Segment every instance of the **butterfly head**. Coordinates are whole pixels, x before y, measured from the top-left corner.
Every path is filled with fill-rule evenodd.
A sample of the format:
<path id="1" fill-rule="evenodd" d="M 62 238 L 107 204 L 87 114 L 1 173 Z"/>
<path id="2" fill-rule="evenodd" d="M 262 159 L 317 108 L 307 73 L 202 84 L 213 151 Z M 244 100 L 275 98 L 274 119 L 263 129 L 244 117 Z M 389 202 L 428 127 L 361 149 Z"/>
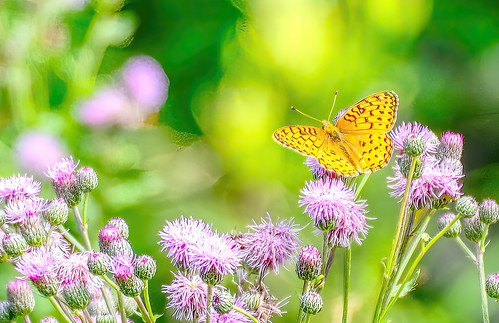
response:
<path id="1" fill-rule="evenodd" d="M 335 126 L 330 122 L 326 120 L 322 120 L 321 122 L 323 126 L 321 127 L 333 138 L 339 138 L 341 137 L 341 133 L 338 127 Z"/>

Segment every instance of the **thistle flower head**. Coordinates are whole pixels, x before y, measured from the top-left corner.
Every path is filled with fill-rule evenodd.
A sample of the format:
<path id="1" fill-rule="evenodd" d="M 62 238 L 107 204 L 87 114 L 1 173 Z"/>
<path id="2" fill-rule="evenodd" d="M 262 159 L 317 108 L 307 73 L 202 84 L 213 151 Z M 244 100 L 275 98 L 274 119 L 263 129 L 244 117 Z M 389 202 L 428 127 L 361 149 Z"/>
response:
<path id="1" fill-rule="evenodd" d="M 46 220 L 52 225 L 58 225 L 63 224 L 68 220 L 69 209 L 67 203 L 62 199 L 58 198 L 51 201 L 44 209 L 43 214 Z"/>
<path id="2" fill-rule="evenodd" d="M 321 311 L 323 305 L 323 301 L 321 295 L 315 292 L 307 292 L 301 296 L 300 299 L 300 307 L 303 311 L 304 313 L 314 315 Z"/>
<path id="3" fill-rule="evenodd" d="M 192 249 L 203 241 L 211 239 L 214 235 L 210 226 L 206 224 L 201 220 L 195 220 L 192 218 L 187 218 L 181 217 L 173 221 L 167 221 L 166 224 L 159 233 L 161 240 L 159 243 L 162 247 L 161 251 L 167 251 L 167 257 L 170 257 L 173 263 L 176 267 L 185 269 L 191 267 L 192 259 Z"/>
<path id="4" fill-rule="evenodd" d="M 499 219 L 499 207 L 496 201 L 491 199 L 487 199 L 483 200 L 479 207 L 480 220 L 486 224 L 491 224 L 496 223 Z"/>
<path id="5" fill-rule="evenodd" d="M 47 250 L 56 257 L 63 258 L 67 257 L 70 251 L 71 247 L 70 243 L 65 239 L 62 233 L 56 231 L 52 231 L 50 237 L 51 238 L 47 241 L 46 248 Z"/>
<path id="6" fill-rule="evenodd" d="M 111 271 L 112 269 L 111 259 L 107 254 L 100 252 L 93 252 L 88 255 L 88 260 L 87 265 L 89 269 L 90 272 L 95 275 L 103 275 Z"/>
<path id="7" fill-rule="evenodd" d="M 480 219 L 478 212 L 473 216 L 467 218 L 463 218 L 463 231 L 465 235 L 466 238 L 471 241 L 476 242 L 480 241 L 485 233 L 485 225 Z"/>
<path id="8" fill-rule="evenodd" d="M 2 237 L 2 248 L 5 253 L 11 257 L 17 257 L 23 254 L 27 249 L 28 245 L 26 241 L 23 236 L 17 233 L 14 232 L 6 234 Z"/>
<path id="9" fill-rule="evenodd" d="M 403 123 L 395 128 L 392 132 L 392 136 L 395 149 L 405 153 L 404 142 L 411 133 L 411 137 L 416 138 L 424 144 L 424 148 L 422 152 L 422 156 L 427 156 L 436 153 L 438 145 L 439 144 L 438 139 L 431 130 L 427 127 L 420 124 L 416 122 L 410 123 Z"/>
<path id="10" fill-rule="evenodd" d="M 485 284 L 486 291 L 489 297 L 496 299 L 496 300 L 499 299 L 499 273 L 494 273 L 490 275 L 487 277 Z"/>
<path id="11" fill-rule="evenodd" d="M 119 217 L 116 217 L 109 220 L 105 227 L 114 227 L 118 229 L 124 239 L 128 239 L 129 235 L 129 229 L 128 225 L 124 219 Z"/>
<path id="12" fill-rule="evenodd" d="M 81 192 L 76 182 L 75 171 L 77 167 L 79 162 L 75 163 L 72 157 L 68 158 L 63 158 L 61 162 L 58 163 L 54 166 L 49 166 L 45 175 L 51 179 L 53 184 L 54 189 L 58 198 L 62 198 L 67 203 L 69 207 L 73 207 L 77 205 L 81 200 Z"/>
<path id="13" fill-rule="evenodd" d="M 441 134 L 440 143 L 437 152 L 437 158 L 440 159 L 450 158 L 451 159 L 460 160 L 462 155 L 464 144 L 464 136 L 458 133 L 449 132 L 445 132 Z"/>
<path id="14" fill-rule="evenodd" d="M 316 247 L 312 245 L 307 245 L 302 248 L 298 257 L 295 270 L 299 278 L 303 280 L 310 281 L 316 278 L 320 273 L 322 265 L 321 255 Z"/>
<path id="15" fill-rule="evenodd" d="M 246 226 L 252 231 L 244 235 L 242 252 L 244 262 L 250 267 L 259 270 L 260 276 L 264 276 L 269 269 L 277 273 L 279 272 L 279 266 L 284 264 L 294 253 L 299 247 L 300 240 L 297 233 L 302 229 L 297 227 L 292 218 L 288 220 L 284 220 L 274 223 L 267 212 L 267 218 L 262 218 L 258 225 L 254 220 L 252 225 Z"/>
<path id="16" fill-rule="evenodd" d="M 112 272 L 115 279 L 121 291 L 125 296 L 134 297 L 140 294 L 144 287 L 144 282 L 134 275 L 135 271 L 133 258 L 126 255 L 119 255 L 113 258 L 113 267 Z"/>
<path id="17" fill-rule="evenodd" d="M 135 266 L 135 274 L 139 279 L 144 280 L 149 280 L 153 278 L 156 272 L 157 267 L 156 262 L 151 256 L 147 255 L 140 255 L 140 256 L 136 258 L 134 262 Z"/>
<path id="18" fill-rule="evenodd" d="M 452 225 L 451 225 L 447 232 L 444 233 L 444 236 L 448 238 L 456 238 L 461 233 L 462 227 L 460 220 L 458 220 Z M 448 225 L 455 219 L 456 215 L 450 212 L 447 212 L 438 219 L 438 230 L 442 230 Z"/>
<path id="19" fill-rule="evenodd" d="M 195 317 L 202 317 L 206 314 L 207 292 L 207 284 L 203 282 L 199 275 L 194 275 L 189 277 L 179 273 L 174 273 L 174 278 L 171 283 L 171 285 L 163 285 L 162 292 L 168 294 L 167 298 L 168 300 L 167 308 L 173 308 L 174 310 L 173 316 L 178 320 L 192 321 Z"/>
<path id="20" fill-rule="evenodd" d="M 304 164 L 309 167 L 309 168 L 312 173 L 313 178 L 315 179 L 326 176 L 328 177 L 335 178 L 339 177 L 337 174 L 329 170 L 319 163 L 316 158 L 308 156 L 305 161 Z"/>
<path id="21" fill-rule="evenodd" d="M 231 308 L 227 312 L 223 313 L 218 312 L 214 304 L 211 310 L 211 321 L 219 323 L 249 323 L 254 322 L 243 314 Z M 237 307 L 242 309 L 248 312 L 253 315 L 256 315 L 252 311 L 248 311 L 243 302 L 237 299 L 234 301 L 233 299 L 231 303 Z M 200 322 L 206 322 L 206 315 L 200 319 Z M 215 295 L 213 301 L 215 304 Z M 262 322 L 264 321 L 259 321 Z"/>
<path id="22" fill-rule="evenodd" d="M 241 262 L 241 256 L 237 245 L 230 235 L 219 235 L 215 233 L 210 239 L 204 239 L 192 247 L 192 265 L 199 270 L 200 275 L 203 280 L 211 285 L 214 285 L 218 283 L 228 274 L 232 274 Z"/>
<path id="23" fill-rule="evenodd" d="M 466 195 L 468 196 L 463 196 L 457 201 L 456 205 L 456 209 L 457 213 L 466 218 L 472 217 L 476 215 L 478 211 L 479 206 L 477 201 L 476 200 L 473 196 L 470 196 Z"/>
<path id="24" fill-rule="evenodd" d="M 97 174 L 93 168 L 89 167 L 82 167 L 77 171 L 76 176 L 76 184 L 79 188 L 79 190 L 85 193 L 87 193 L 93 190 L 97 187 L 98 183 L 98 178 Z"/>
<path id="25" fill-rule="evenodd" d="M 90 302 L 90 296 L 89 289 L 85 285 L 85 284 L 79 281 L 73 280 L 69 280 L 62 283 L 60 288 L 61 290 L 61 294 L 66 304 L 73 310 L 86 308 Z"/>
<path id="26" fill-rule="evenodd" d="M 94 275 L 89 271 L 87 263 L 88 261 L 88 256 L 89 256 L 87 252 L 80 252 L 76 253 L 71 253 L 65 258 L 60 261 L 57 272 L 58 278 L 62 283 L 69 282 L 79 282 L 84 286 L 88 288 L 99 288 L 103 286 L 103 282 L 102 278 Z"/>
<path id="27" fill-rule="evenodd" d="M 43 248 L 33 248 L 30 252 L 26 252 L 18 261 L 15 266 L 16 270 L 22 274 L 26 278 L 28 278 L 42 295 L 48 297 L 56 295 L 59 287 L 59 281 L 57 278 L 57 272 L 60 262 L 60 258 L 57 257 L 52 253 Z"/>
<path id="28" fill-rule="evenodd" d="M 130 103 L 126 95 L 119 89 L 108 87 L 99 91 L 92 97 L 80 104 L 79 109 L 79 119 L 85 124 L 94 127 L 104 127 L 123 122 L 123 115 L 127 115 L 128 113 Z"/>
<path id="29" fill-rule="evenodd" d="M 25 222 L 29 221 L 29 218 L 40 218 L 40 214 L 45 208 L 45 203 L 43 199 L 39 198 L 33 198 L 31 199 L 24 199 L 9 203 L 5 208 L 6 219 L 6 223 L 13 224 L 21 224 Z"/>
<path id="30" fill-rule="evenodd" d="M 8 205 L 8 203 L 26 198 L 32 198 L 37 196 L 40 192 L 41 183 L 34 180 L 33 177 L 29 177 L 26 175 L 21 175 L 16 175 L 0 179 L 0 196 Z"/>
<path id="31" fill-rule="evenodd" d="M 14 281 L 10 281 L 7 285 L 7 298 L 10 305 L 10 310 L 13 316 L 17 317 L 21 316 L 23 317 L 31 313 L 35 305 L 35 301 L 33 293 L 28 283 L 24 280 L 18 280 Z"/>
<path id="32" fill-rule="evenodd" d="M 119 229 L 113 226 L 105 226 L 99 233 L 98 239 L 99 243 L 100 251 L 107 254 L 111 256 L 115 256 L 119 254 L 133 256 L 133 251 L 128 241 L 124 239 L 122 234 Z"/>

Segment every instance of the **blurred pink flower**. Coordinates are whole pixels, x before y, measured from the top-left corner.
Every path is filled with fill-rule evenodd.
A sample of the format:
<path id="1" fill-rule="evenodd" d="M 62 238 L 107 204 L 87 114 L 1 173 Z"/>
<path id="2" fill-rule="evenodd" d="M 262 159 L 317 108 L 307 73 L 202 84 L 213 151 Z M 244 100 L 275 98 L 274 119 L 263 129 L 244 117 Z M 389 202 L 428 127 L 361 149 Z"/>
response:
<path id="1" fill-rule="evenodd" d="M 142 109 L 150 113 L 158 112 L 162 105 L 164 105 L 168 95 L 169 80 L 162 67 L 156 60 L 148 56 L 137 56 L 129 59 L 123 68 L 121 78 L 127 93 L 130 93 L 134 100 L 138 102 L 142 107 Z"/>
<path id="2" fill-rule="evenodd" d="M 40 131 L 32 130 L 24 133 L 18 137 L 16 143 L 14 144 L 15 158 L 18 164 L 25 170 L 31 174 L 41 177 L 46 169 L 47 165 L 51 165 L 57 163 L 62 158 L 68 154 L 61 140 L 56 136 Z"/>
<path id="3" fill-rule="evenodd" d="M 80 119 L 84 124 L 95 127 L 104 126 L 109 126 L 122 123 L 122 121 L 128 113 L 129 107 L 128 97 L 121 91 L 117 89 L 109 87 L 103 89 L 92 97 L 82 103 L 79 108 L 79 115 Z"/>

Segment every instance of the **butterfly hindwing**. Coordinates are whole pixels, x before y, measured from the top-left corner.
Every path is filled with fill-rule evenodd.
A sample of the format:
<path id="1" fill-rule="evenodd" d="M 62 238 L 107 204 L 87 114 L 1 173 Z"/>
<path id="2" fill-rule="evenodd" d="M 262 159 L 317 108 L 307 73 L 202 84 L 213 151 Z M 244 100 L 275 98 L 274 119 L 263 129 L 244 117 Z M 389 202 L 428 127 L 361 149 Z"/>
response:
<path id="1" fill-rule="evenodd" d="M 373 134 L 345 134 L 344 137 L 346 145 L 350 148 L 352 157 L 358 163 L 359 171 L 363 173 L 370 173 L 380 169 L 387 165 L 393 151 L 393 143 L 388 134 L 371 133 Z"/>
<path id="2" fill-rule="evenodd" d="M 396 93 L 389 91 L 385 91 L 374 94 L 367 97 L 357 103 L 345 111 L 338 119 L 335 126 L 339 128 L 344 133 L 386 133 L 390 131 L 395 123 L 399 101 Z"/>

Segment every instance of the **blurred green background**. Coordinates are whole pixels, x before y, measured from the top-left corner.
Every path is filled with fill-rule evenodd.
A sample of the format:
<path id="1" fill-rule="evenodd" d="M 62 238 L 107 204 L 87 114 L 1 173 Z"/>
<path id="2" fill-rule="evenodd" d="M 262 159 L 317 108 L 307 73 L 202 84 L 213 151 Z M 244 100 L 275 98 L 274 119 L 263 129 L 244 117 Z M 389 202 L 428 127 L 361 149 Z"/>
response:
<path id="1" fill-rule="evenodd" d="M 158 261 L 158 273 L 151 283 L 152 305 L 156 312 L 163 313 L 166 301 L 159 287 L 171 281 L 173 267 L 159 250 L 157 234 L 165 222 L 181 215 L 204 219 L 220 231 L 245 230 L 245 226 L 269 212 L 274 219 L 294 217 L 302 227 L 310 223 L 297 204 L 299 190 L 311 176 L 304 164 L 304 157 L 274 143 L 271 132 L 283 125 L 316 123 L 288 109 L 292 105 L 318 118 L 327 119 L 335 90 L 339 91 L 335 112 L 377 91 L 394 90 L 400 97 L 398 123 L 417 121 L 430 127 L 437 135 L 448 130 L 465 135 L 464 165 L 466 174 L 463 191 L 479 198 L 499 198 L 499 4 L 495 1 L 368 0 L 364 1 L 287 0 L 181 1 L 168 0 L 126 1 L 99 0 L 70 10 L 60 10 L 62 0 L 24 1 L 2 0 L 0 6 L 0 176 L 29 171 L 29 166 L 20 167 L 15 145 L 24 133 L 35 130 L 57 136 L 66 151 L 99 173 L 100 185 L 91 196 L 89 226 L 95 247 L 98 230 L 112 217 L 121 216 L 131 225 L 130 241 L 138 254 L 148 253 Z M 396 305 L 390 316 L 393 322 L 479 322 L 481 317 L 477 274 L 475 268 L 453 241 L 446 240 L 439 242 L 423 261 L 419 287 Z M 136 127 L 89 127 L 78 121 L 78 106 L 112 81 L 128 58 L 138 55 L 150 55 L 160 63 L 170 80 L 169 97 L 161 110 Z M 398 213 L 398 201 L 389 197 L 385 179 L 393 173 L 391 165 L 372 175 L 361 196 L 368 201 L 372 228 L 362 246 L 353 246 L 351 322 L 369 322 L 373 313 L 382 266 L 380 260 L 388 255 Z M 272 273 L 265 279 L 279 299 L 291 296 L 283 318 L 275 317 L 273 323 L 294 321 L 301 282 L 295 277 L 293 263 L 277 277 Z M 342 303 L 342 254 L 341 250 L 323 295 L 325 303 L 315 322 L 339 322 Z M 485 263 L 486 275 L 499 270 L 498 230 L 492 225 Z M 18 275 L 9 264 L 0 264 L 0 287 Z M 52 312 L 49 301 L 39 298 L 33 322 Z M 310 225 L 301 232 L 303 243 L 321 245 Z M 37 174 L 44 184 L 43 197 L 53 198 L 50 182 Z M 490 300 L 491 321 L 499 321 L 499 306 Z M 158 321 L 173 322 L 170 311 Z M 7 299 L 2 286 L 0 299 Z"/>

